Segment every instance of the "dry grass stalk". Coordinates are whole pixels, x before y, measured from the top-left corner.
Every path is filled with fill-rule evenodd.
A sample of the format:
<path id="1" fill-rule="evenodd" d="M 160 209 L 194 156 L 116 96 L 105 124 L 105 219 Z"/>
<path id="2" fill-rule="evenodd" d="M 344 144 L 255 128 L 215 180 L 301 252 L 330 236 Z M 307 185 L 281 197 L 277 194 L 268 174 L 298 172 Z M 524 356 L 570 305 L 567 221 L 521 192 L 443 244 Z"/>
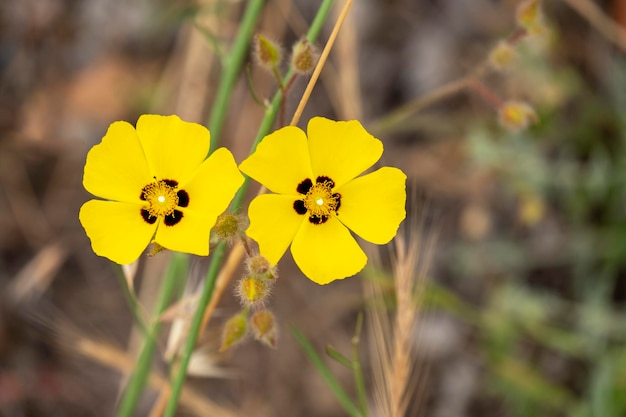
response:
<path id="1" fill-rule="evenodd" d="M 37 253 L 20 271 L 15 277 L 11 284 L 8 291 L 9 299 L 13 304 L 18 304 L 28 300 L 38 298 L 49 286 L 54 277 L 67 258 L 69 254 L 68 250 L 59 241 L 46 246 Z"/>
<path id="2" fill-rule="evenodd" d="M 385 293 L 389 292 L 384 286 L 384 282 L 371 280 L 367 289 L 374 306 L 369 310 L 370 335 L 373 347 L 372 362 L 374 381 L 374 401 L 380 415 L 388 417 L 400 417 L 406 415 L 410 401 L 414 404 L 419 400 L 419 388 L 417 384 L 423 380 L 421 373 L 425 369 L 418 369 L 413 352 L 419 320 L 425 282 L 433 253 L 435 235 L 425 233 L 423 218 L 414 214 L 415 219 L 421 218 L 421 221 L 412 221 L 406 233 L 399 233 L 395 240 L 395 258 L 393 264 L 393 283 L 396 306 L 395 316 L 390 318 L 385 307 Z M 428 236 L 422 240 L 422 235 Z"/>

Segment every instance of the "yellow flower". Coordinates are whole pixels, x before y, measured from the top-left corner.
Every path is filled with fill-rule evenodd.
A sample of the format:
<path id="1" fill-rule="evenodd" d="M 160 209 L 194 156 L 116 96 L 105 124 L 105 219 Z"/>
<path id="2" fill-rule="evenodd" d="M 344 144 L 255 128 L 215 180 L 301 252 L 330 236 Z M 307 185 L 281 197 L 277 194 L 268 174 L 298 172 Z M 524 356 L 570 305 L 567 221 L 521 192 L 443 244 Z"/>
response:
<path id="1" fill-rule="evenodd" d="M 240 164 L 241 171 L 258 181 L 275 194 L 260 195 L 251 202 L 249 209 L 250 225 L 246 233 L 259 244 L 260 252 L 275 266 L 290 245 L 294 261 L 308 278 L 320 285 L 356 274 L 365 266 L 368 259 L 349 230 L 367 241 L 377 244 L 387 244 L 395 235 L 400 224 L 405 217 L 406 175 L 397 168 L 384 167 L 366 175 L 357 177 L 377 162 L 383 153 L 383 143 L 369 134 L 358 121 L 337 122 L 316 116 L 308 123 L 307 134 L 297 127 L 285 127 L 265 137 L 251 156 Z"/>
<path id="2" fill-rule="evenodd" d="M 218 149 L 206 159 L 210 143 L 210 132 L 204 127 L 194 123 L 185 122 L 176 116 L 143 115 L 139 118 L 136 129 L 127 122 L 113 122 L 101 142 L 88 152 L 82 183 L 86 190 L 104 200 L 90 200 L 81 207 L 79 218 L 90 240 L 95 253 L 120 264 L 127 264 L 136 260 L 151 241 L 171 250 L 201 255 L 209 255 L 209 235 L 218 215 L 226 209 L 243 180 L 231 153 L 225 148 Z"/>

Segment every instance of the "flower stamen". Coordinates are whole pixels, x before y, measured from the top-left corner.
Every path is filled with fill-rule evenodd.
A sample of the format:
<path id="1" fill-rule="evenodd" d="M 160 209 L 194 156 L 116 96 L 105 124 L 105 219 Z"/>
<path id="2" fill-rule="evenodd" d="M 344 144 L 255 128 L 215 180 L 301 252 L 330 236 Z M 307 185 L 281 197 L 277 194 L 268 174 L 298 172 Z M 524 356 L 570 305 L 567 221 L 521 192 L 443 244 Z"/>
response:
<path id="1" fill-rule="evenodd" d="M 183 218 L 183 213 L 176 208 L 181 207 L 186 207 L 189 203 L 189 195 L 183 190 L 177 190 L 178 182 L 174 180 L 164 179 L 149 184 L 143 187 L 140 197 L 141 200 L 146 201 L 147 205 L 142 208 L 141 215 L 146 222 L 150 224 L 155 223 L 158 218 L 162 218 L 165 225 L 170 226 L 178 223 Z"/>
<path id="2" fill-rule="evenodd" d="M 300 194 L 304 194 L 304 198 L 300 200 L 296 200 L 293 206 L 295 211 L 301 215 L 308 214 L 310 222 L 314 224 L 322 224 L 326 222 L 333 213 L 335 215 L 340 206 L 341 195 L 338 193 L 333 193 L 334 181 L 328 177 L 324 176 L 317 176 L 315 184 L 308 178 L 303 181 L 298 185 L 297 190 Z"/>

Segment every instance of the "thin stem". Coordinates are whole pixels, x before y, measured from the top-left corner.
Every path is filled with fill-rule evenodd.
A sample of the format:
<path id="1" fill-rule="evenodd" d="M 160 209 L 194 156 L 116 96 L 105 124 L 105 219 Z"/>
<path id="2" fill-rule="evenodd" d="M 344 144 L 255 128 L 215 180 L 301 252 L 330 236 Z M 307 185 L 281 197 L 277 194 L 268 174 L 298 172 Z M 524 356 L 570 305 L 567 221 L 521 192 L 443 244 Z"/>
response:
<path id="1" fill-rule="evenodd" d="M 334 43 L 351 7 L 353 0 L 347 0 L 335 24 L 327 42 L 320 56 L 319 60 L 309 81 L 292 119 L 290 125 L 296 125 L 300 118 L 306 104 L 323 68 Z"/>
<path id="2" fill-rule="evenodd" d="M 362 413 L 356 405 L 355 405 L 334 376 L 329 368 L 315 350 L 304 334 L 298 329 L 292 326 L 290 329 L 292 334 L 303 350 L 315 368 L 322 377 L 329 388 L 349 416 L 354 417 L 363 417 Z"/>
<path id="3" fill-rule="evenodd" d="M 235 39 L 231 50 L 224 66 L 224 70 L 213 105 L 208 125 L 209 130 L 211 133 L 211 145 L 209 154 L 216 149 L 225 120 L 227 111 L 230 103 L 233 89 L 248 51 L 251 38 L 255 29 L 256 23 L 265 4 L 266 0 L 249 0 L 248 5 L 243 16 L 239 31 Z"/>
<path id="4" fill-rule="evenodd" d="M 177 280 L 182 275 L 187 275 L 185 270 L 187 265 L 186 256 L 179 253 L 174 253 L 164 278 L 157 301 L 154 314 L 152 327 L 150 331 L 146 336 L 135 370 L 128 383 L 120 404 L 117 415 L 119 417 L 128 417 L 134 415 L 135 408 L 147 381 L 150 372 L 153 354 L 156 347 L 156 337 L 160 331 L 161 325 L 160 316 L 166 308 L 176 287 Z"/>
<path id="5" fill-rule="evenodd" d="M 290 78 L 282 92 L 280 107 L 279 126 L 283 127 L 285 124 L 286 98 L 292 86 L 294 85 L 295 81 L 298 77 L 298 73 L 293 73 Z"/>
<path id="6" fill-rule="evenodd" d="M 284 83 L 284 81 L 276 65 L 275 64 L 272 68 L 272 72 L 276 80 L 279 87 L 280 91 L 284 93 L 285 88 Z"/>
<path id="7" fill-rule="evenodd" d="M 483 65 L 476 71 L 468 75 L 453 81 L 406 104 L 377 120 L 368 127 L 372 133 L 377 134 L 389 131 L 394 126 L 407 119 L 412 115 L 433 104 L 439 101 L 459 93 L 468 88 L 472 82 L 486 71 L 487 66 Z"/>
<path id="8" fill-rule="evenodd" d="M 621 26 L 616 22 L 604 14 L 601 8 L 593 2 L 588 0 L 564 0 L 571 8 L 575 10 L 584 18 L 603 36 L 608 40 L 626 52 L 626 29 Z M 619 2 L 614 3 L 618 4 Z"/>
<path id="9" fill-rule="evenodd" d="M 173 417 L 176 410 L 178 401 L 186 376 L 189 363 L 197 340 L 203 328 L 205 311 L 212 299 L 216 281 L 226 250 L 225 243 L 220 243 L 213 252 L 205 284 L 203 288 L 187 339 L 182 351 L 178 368 L 175 373 L 172 383 L 172 390 L 163 417 Z M 275 95 L 261 123 L 251 151 L 252 153 L 262 138 L 268 134 L 276 119 L 282 94 L 279 90 Z M 330 11 L 333 0 L 324 0 L 307 34 L 307 39 L 311 42 L 315 42 Z M 236 213 L 240 210 L 250 179 L 246 177 L 244 184 L 237 193 L 231 204 L 231 211 Z M 286 80 L 292 76 L 293 71 L 287 73 Z"/>
<path id="10" fill-rule="evenodd" d="M 469 85 L 476 93 L 488 103 L 496 110 L 497 110 L 504 104 L 502 100 L 492 91 L 483 83 L 479 79 L 475 79 Z"/>
<path id="11" fill-rule="evenodd" d="M 188 337 L 185 343 L 178 368 L 172 384 L 172 389 L 168 403 L 164 413 L 164 417 L 173 417 L 176 411 L 179 397 L 183 387 L 189 363 L 197 341 L 197 337 L 200 333 L 204 308 L 210 301 L 214 290 L 216 278 L 223 258 L 226 252 L 226 244 L 222 241 L 216 248 L 212 255 L 212 259 L 202 291 L 198 303 L 198 307 L 192 321 Z"/>
<path id="12" fill-rule="evenodd" d="M 352 368 L 354 376 L 357 394 L 361 411 L 364 417 L 368 417 L 367 398 L 367 391 L 365 387 L 364 379 L 361 366 L 358 346 L 359 348 L 361 329 L 362 329 L 363 317 L 360 312 L 357 319 L 357 323 L 355 333 L 352 339 Z"/>
<path id="13" fill-rule="evenodd" d="M 253 100 L 254 101 L 258 104 L 263 107 L 265 107 L 265 105 L 256 93 L 252 80 L 251 72 L 250 69 L 250 65 L 246 65 L 245 72 L 247 82 L 249 91 Z"/>

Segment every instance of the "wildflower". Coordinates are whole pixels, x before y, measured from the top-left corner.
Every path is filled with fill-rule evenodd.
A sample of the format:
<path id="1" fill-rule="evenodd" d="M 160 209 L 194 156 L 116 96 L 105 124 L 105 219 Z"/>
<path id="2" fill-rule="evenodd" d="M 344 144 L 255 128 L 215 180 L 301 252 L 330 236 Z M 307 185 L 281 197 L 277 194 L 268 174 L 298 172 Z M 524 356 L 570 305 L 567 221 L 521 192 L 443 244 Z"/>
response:
<path id="1" fill-rule="evenodd" d="M 250 226 L 245 233 L 259 244 L 260 252 L 275 266 L 290 245 L 294 260 L 304 274 L 319 285 L 356 274 L 366 265 L 367 257 L 349 230 L 367 241 L 377 244 L 387 244 L 395 235 L 401 221 L 405 218 L 406 175 L 397 168 L 384 167 L 366 175 L 357 177 L 378 161 L 383 151 L 382 142 L 367 133 L 358 121 L 337 122 L 317 116 L 309 122 L 306 135 L 301 129 L 291 126 L 285 127 L 265 137 L 252 155 L 242 162 L 240 169 L 275 193 L 257 196 L 251 203 L 249 209 Z"/>
<path id="2" fill-rule="evenodd" d="M 95 253 L 120 264 L 127 264 L 136 260 L 151 241 L 167 249 L 208 256 L 210 231 L 218 217 L 227 207 L 243 180 L 231 153 L 224 148 L 218 149 L 205 160 L 210 144 L 210 132 L 201 125 L 185 122 L 176 116 L 143 115 L 139 118 L 136 130 L 130 123 L 118 121 L 111 124 L 101 143 L 93 147 L 88 154 L 84 171 L 83 184 L 86 190 L 104 200 L 90 200 L 81 207 L 79 218 L 90 240 Z"/>

